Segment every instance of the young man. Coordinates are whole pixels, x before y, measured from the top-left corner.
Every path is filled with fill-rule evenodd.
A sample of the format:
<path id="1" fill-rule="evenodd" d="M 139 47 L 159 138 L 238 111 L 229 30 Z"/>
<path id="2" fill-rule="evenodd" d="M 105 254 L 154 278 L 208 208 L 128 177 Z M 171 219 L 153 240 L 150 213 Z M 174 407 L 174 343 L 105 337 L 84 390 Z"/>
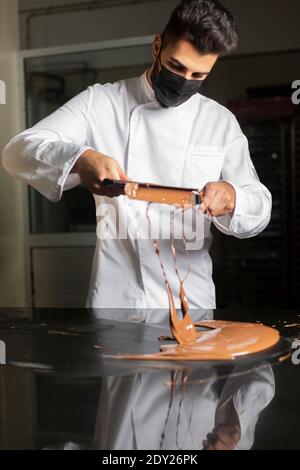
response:
<path id="1" fill-rule="evenodd" d="M 248 144 L 234 116 L 225 108 L 200 94 L 200 87 L 211 71 L 218 58 L 234 50 L 238 42 L 238 35 L 232 15 L 216 0 L 188 0 L 181 3 L 174 11 L 163 33 L 156 35 L 152 46 L 153 64 L 142 76 L 105 85 L 95 84 L 74 98 L 48 117 L 11 140 L 3 151 L 3 165 L 9 173 L 31 185 L 51 201 L 59 201 L 63 192 L 83 182 L 94 195 L 97 211 L 97 219 L 102 229 L 109 224 L 112 233 L 116 225 L 130 227 L 126 238 L 117 230 L 116 236 L 101 236 L 100 229 L 93 262 L 89 293 L 86 306 L 97 308 L 117 308 L 160 309 L 168 307 L 168 299 L 159 262 L 150 239 L 138 235 L 139 230 L 148 224 L 145 215 L 146 203 L 130 200 L 124 197 L 111 198 L 101 182 L 106 178 L 139 181 L 171 186 L 201 189 L 203 198 L 201 208 L 197 215 L 201 225 L 202 241 L 190 246 L 188 261 L 181 240 L 177 241 L 177 264 L 183 277 L 189 261 L 190 270 L 185 286 L 191 309 L 211 309 L 215 307 L 215 292 L 212 276 L 212 265 L 209 253 L 212 222 L 225 234 L 244 239 L 258 234 L 269 224 L 271 209 L 271 194 L 259 181 L 249 155 Z M 160 241 L 161 255 L 175 299 L 176 307 L 180 306 L 178 277 L 175 272 L 169 239 Z M 158 207 L 153 205 L 151 211 L 152 220 L 158 212 L 169 213 L 165 206 Z M 182 222 L 187 228 L 191 222 Z"/>

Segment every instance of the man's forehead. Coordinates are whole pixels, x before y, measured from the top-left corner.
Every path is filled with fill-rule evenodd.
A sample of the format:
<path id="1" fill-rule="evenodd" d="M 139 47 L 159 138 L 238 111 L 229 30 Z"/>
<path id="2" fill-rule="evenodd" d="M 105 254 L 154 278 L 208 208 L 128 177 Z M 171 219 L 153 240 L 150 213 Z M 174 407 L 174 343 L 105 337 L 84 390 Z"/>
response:
<path id="1" fill-rule="evenodd" d="M 184 67 L 189 70 L 202 73 L 210 70 L 218 58 L 218 54 L 202 54 L 191 44 L 183 40 L 179 40 L 174 43 L 170 43 L 165 49 L 165 57 L 169 60 L 171 60 L 175 63 Z"/>

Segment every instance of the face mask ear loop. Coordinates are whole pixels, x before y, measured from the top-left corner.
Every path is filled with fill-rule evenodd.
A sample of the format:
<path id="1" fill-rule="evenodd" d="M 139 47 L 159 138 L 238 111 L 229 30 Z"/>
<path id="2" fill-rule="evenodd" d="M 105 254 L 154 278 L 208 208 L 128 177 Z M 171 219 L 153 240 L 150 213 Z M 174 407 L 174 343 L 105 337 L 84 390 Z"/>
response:
<path id="1" fill-rule="evenodd" d="M 160 72 L 162 68 L 161 59 L 161 54 L 162 50 L 160 46 L 160 50 L 157 58 L 160 68 Z"/>
<path id="2" fill-rule="evenodd" d="M 160 58 L 161 52 L 161 47 L 158 55 L 155 61 L 154 66 L 152 73 L 151 80 L 152 78 L 152 82 L 153 84 L 153 79 L 156 72 L 157 75 L 160 71 L 162 67 Z M 159 63 L 160 69 L 158 72 L 156 63 L 158 62 Z"/>

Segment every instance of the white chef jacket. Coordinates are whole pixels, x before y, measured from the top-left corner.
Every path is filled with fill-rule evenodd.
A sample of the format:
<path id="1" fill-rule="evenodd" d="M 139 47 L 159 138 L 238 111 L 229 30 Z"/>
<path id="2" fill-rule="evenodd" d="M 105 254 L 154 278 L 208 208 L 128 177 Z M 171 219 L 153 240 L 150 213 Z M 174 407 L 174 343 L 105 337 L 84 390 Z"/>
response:
<path id="1" fill-rule="evenodd" d="M 13 138 L 3 150 L 3 166 L 12 175 L 30 185 L 53 202 L 60 200 L 63 192 L 80 184 L 79 174 L 70 174 L 71 168 L 86 149 L 91 148 L 114 158 L 132 180 L 179 187 L 202 188 L 209 182 L 223 180 L 230 182 L 236 190 L 236 206 L 234 214 L 211 220 L 198 212 L 197 218 L 200 222 L 202 242 L 189 247 L 190 273 L 185 283 L 186 291 L 192 309 L 215 309 L 215 290 L 212 278 L 212 264 L 209 252 L 212 238 L 210 229 L 212 221 L 223 233 L 240 238 L 247 238 L 259 234 L 269 223 L 272 205 L 270 192 L 260 182 L 250 158 L 247 140 L 232 113 L 214 101 L 200 94 L 196 94 L 181 106 L 165 109 L 160 106 L 144 72 L 140 77 L 119 81 L 113 84 L 96 84 L 91 86 L 34 126 Z M 102 208 L 109 204 L 113 209 L 112 214 L 105 212 L 106 226 L 113 226 L 114 211 L 118 212 L 118 223 L 131 226 L 128 238 L 97 237 L 86 308 L 168 308 L 168 303 L 161 268 L 151 240 L 139 236 L 139 230 L 147 225 L 145 213 L 146 203 L 130 200 L 124 196 L 112 199 L 94 194 L 98 225 L 104 221 Z M 161 251 L 169 282 L 174 293 L 176 308 L 180 306 L 178 278 L 175 273 L 169 240 L 161 240 Z M 184 277 L 188 262 L 182 241 L 176 240 L 178 265 Z M 171 208 L 163 205 L 150 208 L 151 217 L 159 212 L 168 213 Z"/>

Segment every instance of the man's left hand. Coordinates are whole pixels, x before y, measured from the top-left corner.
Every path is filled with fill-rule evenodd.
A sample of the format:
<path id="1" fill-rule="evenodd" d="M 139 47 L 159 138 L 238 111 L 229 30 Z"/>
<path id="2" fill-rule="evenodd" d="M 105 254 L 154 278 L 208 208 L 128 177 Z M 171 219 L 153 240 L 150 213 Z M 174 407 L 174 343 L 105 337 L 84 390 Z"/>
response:
<path id="1" fill-rule="evenodd" d="M 224 182 L 211 182 L 206 185 L 204 189 L 200 193 L 202 200 L 201 209 L 204 213 L 209 215 L 213 217 L 218 217 L 223 216 L 227 214 L 233 214 L 236 206 L 236 192 L 234 188 L 230 183 Z"/>

